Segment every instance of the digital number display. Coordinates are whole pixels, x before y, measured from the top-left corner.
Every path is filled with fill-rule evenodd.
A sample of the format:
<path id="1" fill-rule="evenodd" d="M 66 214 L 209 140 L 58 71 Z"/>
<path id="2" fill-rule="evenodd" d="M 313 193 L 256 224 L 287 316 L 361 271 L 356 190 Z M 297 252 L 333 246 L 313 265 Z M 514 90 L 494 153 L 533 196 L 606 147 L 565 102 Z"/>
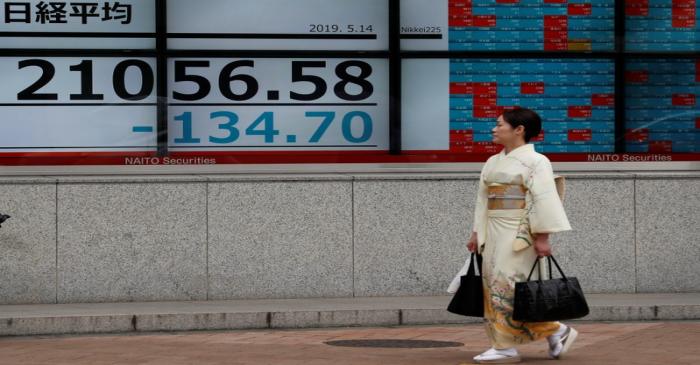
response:
<path id="1" fill-rule="evenodd" d="M 359 149 L 388 150 L 388 61 L 380 59 L 239 59 L 217 58 L 213 59 L 172 59 L 169 67 L 173 72 L 169 81 L 171 89 L 169 110 L 170 149 L 174 151 L 236 149 L 242 150 L 279 149 L 287 150 L 302 149 Z"/>
<path id="2" fill-rule="evenodd" d="M 169 64 L 169 146 L 173 151 L 238 149 L 245 150 L 277 149 L 388 150 L 388 61 L 380 59 L 216 59 L 170 59 Z M 0 109 L 6 121 L 12 121 L 10 132 L 1 134 L 0 143 L 5 151 L 82 150 L 109 151 L 126 150 L 153 151 L 156 147 L 156 129 L 155 63 L 154 59 L 87 58 L 57 57 L 53 58 L 1 58 L 0 65 L 6 84 L 0 92 Z"/>
<path id="3" fill-rule="evenodd" d="M 33 58 L 1 57 L 0 62 L 0 72 L 3 76 L 3 86 L 0 90 L 0 112 L 7 127 L 0 135 L 0 145 L 3 152 L 70 151 L 154 151 L 156 147 L 156 127 L 155 58 L 87 58 L 65 57 Z"/>
<path id="4" fill-rule="evenodd" d="M 583 161 L 591 155 L 674 153 L 673 159 L 698 160 L 700 66 L 694 52 L 699 51 L 698 0 L 624 0 L 624 5 L 613 0 L 226 0 L 13 1 L 0 1 L 0 112 L 5 128 L 0 136 L 0 164 L 168 164 L 169 157 L 186 164 L 249 163 L 477 162 L 502 148 L 492 143 L 491 131 L 501 113 L 516 106 L 534 109 L 543 119 L 543 132 L 530 141 L 538 151 L 569 161 Z M 400 79 L 390 72 L 390 67 L 400 67 Z"/>

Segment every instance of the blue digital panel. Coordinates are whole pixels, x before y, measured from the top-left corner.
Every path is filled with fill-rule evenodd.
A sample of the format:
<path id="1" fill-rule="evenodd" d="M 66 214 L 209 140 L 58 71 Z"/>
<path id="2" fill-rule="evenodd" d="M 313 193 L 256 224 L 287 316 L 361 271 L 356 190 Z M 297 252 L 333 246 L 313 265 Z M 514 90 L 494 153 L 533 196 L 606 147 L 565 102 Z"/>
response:
<path id="1" fill-rule="evenodd" d="M 541 116 L 543 123 L 543 132 L 531 141 L 539 152 L 614 152 L 614 64 L 611 60 L 591 59 L 523 59 L 517 60 L 495 59 L 455 59 L 450 61 L 450 150 L 456 152 L 492 152 L 498 150 L 498 146 L 491 143 L 491 130 L 494 126 L 494 121 L 503 111 L 517 106 L 533 109 Z"/>
<path id="2" fill-rule="evenodd" d="M 696 0 L 626 0 L 625 23 L 626 35 L 624 48 L 628 51 L 700 51 L 700 29 L 698 28 L 700 12 L 700 3 Z"/>
<path id="3" fill-rule="evenodd" d="M 626 62 L 626 146 L 628 152 L 648 152 L 657 153 L 680 152 L 700 152 L 699 144 L 700 132 L 700 104 L 697 99 L 700 94 L 700 59 L 633 59 Z"/>
<path id="4" fill-rule="evenodd" d="M 614 49 L 614 0 L 449 0 L 449 50 L 494 51 L 527 50 L 550 51 L 608 51 Z"/>

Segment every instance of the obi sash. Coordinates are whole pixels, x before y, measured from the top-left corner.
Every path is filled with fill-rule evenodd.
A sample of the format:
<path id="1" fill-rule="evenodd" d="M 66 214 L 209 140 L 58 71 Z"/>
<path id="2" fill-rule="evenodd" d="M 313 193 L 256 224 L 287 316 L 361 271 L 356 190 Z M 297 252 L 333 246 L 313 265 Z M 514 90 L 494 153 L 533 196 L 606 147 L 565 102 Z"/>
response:
<path id="1" fill-rule="evenodd" d="M 526 200 L 525 200 L 527 189 L 524 185 L 516 184 L 508 184 L 492 183 L 487 186 L 488 192 L 488 209 L 524 209 L 526 205 Z"/>

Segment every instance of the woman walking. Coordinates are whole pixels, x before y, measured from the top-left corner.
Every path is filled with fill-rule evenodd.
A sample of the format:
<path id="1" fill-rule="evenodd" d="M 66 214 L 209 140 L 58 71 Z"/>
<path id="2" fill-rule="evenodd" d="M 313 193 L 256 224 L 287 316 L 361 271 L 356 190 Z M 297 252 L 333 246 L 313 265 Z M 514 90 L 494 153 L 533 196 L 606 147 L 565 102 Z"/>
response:
<path id="1" fill-rule="evenodd" d="M 476 363 L 514 363 L 522 360 L 515 346 L 546 338 L 549 346 L 549 356 L 558 359 L 567 352 L 578 334 L 574 329 L 559 322 L 520 322 L 512 319 L 515 282 L 527 281 L 528 274 L 536 258 L 551 255 L 549 234 L 571 229 L 555 184 L 551 163 L 547 157 L 535 151 L 534 145 L 527 142 L 541 132 L 541 120 L 538 114 L 526 108 L 517 108 L 505 112 L 498 118 L 496 127 L 492 129 L 493 142 L 505 146 L 501 152 L 490 157 L 482 168 L 477 197 L 472 233 L 467 246 L 470 251 L 477 251 L 483 255 L 482 274 L 484 293 L 484 323 L 492 348 L 473 358 Z M 528 215 L 533 240 L 521 239 L 517 232 L 522 215 Z"/>

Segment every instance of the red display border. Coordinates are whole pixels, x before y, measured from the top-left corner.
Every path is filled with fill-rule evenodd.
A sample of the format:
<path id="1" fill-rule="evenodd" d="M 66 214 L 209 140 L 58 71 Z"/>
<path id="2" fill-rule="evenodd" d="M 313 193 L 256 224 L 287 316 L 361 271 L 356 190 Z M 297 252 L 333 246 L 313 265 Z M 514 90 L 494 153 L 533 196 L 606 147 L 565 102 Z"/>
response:
<path id="1" fill-rule="evenodd" d="M 155 152 L 62 152 L 4 153 L 0 154 L 0 166 L 47 166 L 104 165 L 127 166 L 152 165 L 204 165 L 227 164 L 293 164 L 316 163 L 439 163 L 484 162 L 495 153 L 469 153 L 459 154 L 443 150 L 404 150 L 401 155 L 378 151 L 334 151 L 265 151 L 237 152 L 233 155 L 230 151 L 186 152 L 171 152 L 168 156 L 158 157 Z M 659 162 L 682 161 L 700 161 L 700 153 L 543 153 L 553 162 Z"/>

